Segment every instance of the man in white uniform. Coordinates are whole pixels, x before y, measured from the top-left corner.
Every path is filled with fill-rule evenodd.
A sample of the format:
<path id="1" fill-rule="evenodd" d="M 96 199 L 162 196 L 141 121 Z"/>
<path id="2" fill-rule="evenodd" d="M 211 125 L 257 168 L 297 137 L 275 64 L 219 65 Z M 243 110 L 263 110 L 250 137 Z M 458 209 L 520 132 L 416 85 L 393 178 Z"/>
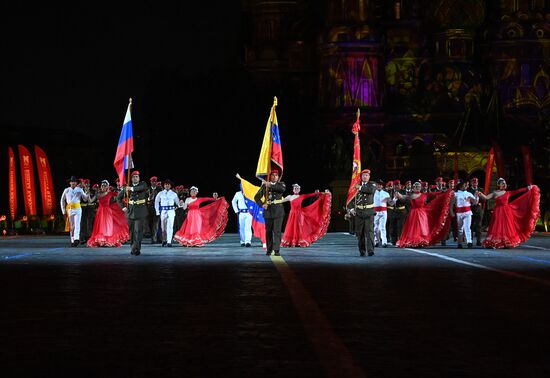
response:
<path id="1" fill-rule="evenodd" d="M 251 247 L 252 231 L 252 215 L 249 211 L 242 191 L 235 192 L 232 202 L 233 209 L 238 216 L 239 230 L 240 240 L 241 246 Z"/>
<path id="2" fill-rule="evenodd" d="M 465 235 L 468 248 L 473 248 L 471 230 L 472 215 L 471 206 L 478 204 L 478 199 L 471 193 L 465 190 L 465 183 L 459 180 L 456 186 L 457 190 L 455 196 L 456 216 L 458 232 L 458 243 L 457 248 L 462 248 L 462 244 Z"/>
<path id="3" fill-rule="evenodd" d="M 62 194 L 60 204 L 63 215 L 68 216 L 70 228 L 71 247 L 77 247 L 80 242 L 80 230 L 82 211 L 80 203 L 83 200 L 88 201 L 89 197 L 78 184 L 78 179 L 73 175 L 69 180 L 69 187 L 64 190 Z"/>
<path id="4" fill-rule="evenodd" d="M 183 201 L 181 201 L 176 193 L 172 189 L 173 184 L 171 180 L 164 180 L 163 185 L 164 189 L 155 196 L 154 206 L 157 216 L 160 216 L 160 221 L 162 233 L 162 247 L 172 247 L 172 239 L 174 227 L 175 211 L 175 207 L 183 207 Z"/>
<path id="5" fill-rule="evenodd" d="M 383 180 L 379 180 L 376 184 L 377 188 L 374 195 L 374 210 L 376 214 L 374 218 L 374 231 L 375 237 L 374 241 L 376 246 L 380 246 L 380 242 L 382 247 L 386 248 L 387 246 L 386 221 L 387 223 L 387 205 L 390 200 L 390 196 L 387 191 L 383 190 L 384 184 Z"/>

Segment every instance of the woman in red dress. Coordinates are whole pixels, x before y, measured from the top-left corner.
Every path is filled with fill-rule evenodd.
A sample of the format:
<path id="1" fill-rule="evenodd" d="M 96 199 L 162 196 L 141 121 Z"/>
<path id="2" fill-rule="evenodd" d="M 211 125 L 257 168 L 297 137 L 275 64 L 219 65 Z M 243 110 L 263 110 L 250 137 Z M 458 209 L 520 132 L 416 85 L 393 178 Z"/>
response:
<path id="1" fill-rule="evenodd" d="M 410 200 L 410 210 L 408 215 L 399 240 L 396 245 L 401 248 L 412 247 L 423 247 L 435 244 L 441 241 L 447 236 L 450 227 L 450 223 L 448 215 L 451 204 L 454 198 L 454 192 L 450 190 L 445 192 L 421 193 L 422 188 L 420 182 L 415 182 L 409 195 L 403 195 L 395 191 L 395 196 L 402 200 Z"/>
<path id="2" fill-rule="evenodd" d="M 209 197 L 197 198 L 198 188 L 194 187 L 190 187 L 190 196 L 184 202 L 183 208 L 188 210 L 186 218 L 182 226 L 174 236 L 174 239 L 184 246 L 191 247 L 199 247 L 205 244 L 213 241 L 223 234 L 228 220 L 228 214 L 227 210 L 229 206 L 224 197 L 218 197 L 217 193 L 214 193 L 213 197 Z"/>
<path id="3" fill-rule="evenodd" d="M 513 248 L 528 240 L 535 228 L 537 220 L 540 214 L 539 206 L 540 202 L 540 189 L 535 185 L 530 186 L 513 191 L 506 191 L 507 186 L 506 181 L 502 178 L 498 178 L 497 183 L 498 189 L 490 194 L 486 195 L 478 192 L 479 196 L 486 200 L 495 198 L 495 207 L 490 221 L 486 238 L 482 244 L 487 248 Z"/>
<path id="4" fill-rule="evenodd" d="M 290 202 L 291 207 L 284 233 L 282 237 L 281 246 L 286 247 L 307 247 L 325 235 L 330 221 L 331 203 L 331 193 L 327 190 L 323 193 L 316 191 L 315 193 L 300 195 L 300 186 L 297 184 L 293 184 L 293 194 L 286 197 L 283 202 Z M 303 201 L 313 197 L 317 197 L 310 203 L 303 205 Z"/>
<path id="5" fill-rule="evenodd" d="M 94 223 L 93 231 L 91 236 L 86 245 L 92 247 L 119 247 L 125 242 L 130 239 L 128 225 L 126 220 L 126 216 L 116 201 L 117 194 L 111 191 L 107 180 L 103 180 L 101 184 L 100 190 L 97 196 L 99 205 Z"/>

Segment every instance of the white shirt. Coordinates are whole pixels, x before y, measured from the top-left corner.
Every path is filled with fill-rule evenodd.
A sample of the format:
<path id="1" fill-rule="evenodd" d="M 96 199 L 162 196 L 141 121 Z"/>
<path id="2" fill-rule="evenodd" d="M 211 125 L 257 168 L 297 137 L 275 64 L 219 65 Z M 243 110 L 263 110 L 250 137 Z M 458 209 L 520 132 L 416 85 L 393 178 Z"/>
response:
<path id="1" fill-rule="evenodd" d="M 238 191 L 239 192 L 236 192 L 232 200 L 232 206 L 235 213 L 239 213 L 239 210 L 248 210 L 244 196 L 242 192 Z"/>
<path id="2" fill-rule="evenodd" d="M 374 196 L 374 207 L 387 207 L 387 201 L 386 199 L 390 200 L 390 196 L 389 193 L 383 190 L 376 190 Z"/>
<path id="3" fill-rule="evenodd" d="M 89 196 L 84 192 L 82 188 L 77 186 L 74 189 L 70 187 L 66 188 L 63 193 L 61 197 L 61 203 L 60 201 L 62 212 L 65 216 L 66 213 L 66 208 L 67 204 L 72 203 L 79 203 L 83 200 L 88 200 Z"/>
<path id="4" fill-rule="evenodd" d="M 157 194 L 155 198 L 155 208 L 157 215 L 160 215 L 160 206 L 179 206 L 179 200 L 178 194 L 171 190 L 163 190 Z"/>
<path id="5" fill-rule="evenodd" d="M 475 203 L 475 198 L 473 194 L 467 191 L 456 191 L 455 195 L 455 199 L 456 207 L 459 208 L 464 207 L 471 206 L 472 203 Z"/>

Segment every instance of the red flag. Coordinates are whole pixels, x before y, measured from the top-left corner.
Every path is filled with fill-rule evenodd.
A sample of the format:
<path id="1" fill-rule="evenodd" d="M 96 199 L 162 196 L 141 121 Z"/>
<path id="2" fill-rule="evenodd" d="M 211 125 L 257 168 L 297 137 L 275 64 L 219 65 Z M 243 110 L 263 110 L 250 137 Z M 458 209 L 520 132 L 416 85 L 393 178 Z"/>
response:
<path id="1" fill-rule="evenodd" d="M 355 196 L 357 192 L 355 185 L 359 184 L 361 179 L 360 177 L 361 167 L 360 138 L 359 140 L 360 122 L 360 111 L 358 108 L 357 113 L 357 118 L 352 128 L 352 133 L 356 134 L 355 135 L 354 144 L 354 150 L 352 168 L 352 175 L 347 197 L 346 202 L 346 207 L 350 202 Z"/>
<path id="2" fill-rule="evenodd" d="M 55 214 L 56 207 L 55 202 L 55 198 L 53 186 L 53 182 L 52 178 L 50 165 L 47 157 L 44 151 L 40 147 L 36 146 L 34 148 L 37 167 L 40 184 L 43 211 L 43 215 L 50 215 Z"/>
<path id="3" fill-rule="evenodd" d="M 17 200 L 16 177 L 16 167 L 14 153 L 12 148 L 8 146 L 9 164 L 9 206 L 11 218 L 12 220 L 15 219 L 17 211 Z"/>
<path id="4" fill-rule="evenodd" d="M 523 145 L 519 147 L 522 155 L 525 175 L 526 183 L 530 186 L 533 182 L 532 159 L 529 147 L 525 145 Z"/>
<path id="5" fill-rule="evenodd" d="M 493 142 L 494 156 L 497 169 L 497 173 L 500 177 L 505 177 L 504 159 L 502 150 L 498 144 L 494 143 Z"/>
<path id="6" fill-rule="evenodd" d="M 494 163 L 494 156 L 495 158 L 494 148 L 492 147 L 489 152 L 488 155 L 486 167 L 485 182 L 484 193 L 487 194 L 488 193 L 491 177 L 492 172 Z"/>
<path id="7" fill-rule="evenodd" d="M 25 214 L 28 216 L 37 214 L 36 205 L 34 176 L 32 158 L 27 148 L 21 145 L 18 145 L 21 174 L 22 179 L 23 187 L 25 210 Z"/>

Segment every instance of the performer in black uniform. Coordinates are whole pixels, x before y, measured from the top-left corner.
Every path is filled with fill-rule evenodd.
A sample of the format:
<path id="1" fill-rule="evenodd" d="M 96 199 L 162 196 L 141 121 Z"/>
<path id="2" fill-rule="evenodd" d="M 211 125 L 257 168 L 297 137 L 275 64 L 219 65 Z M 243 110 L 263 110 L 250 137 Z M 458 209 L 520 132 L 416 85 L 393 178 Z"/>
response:
<path id="1" fill-rule="evenodd" d="M 174 210 L 176 214 L 174 224 L 174 230 L 173 235 L 180 229 L 184 222 L 187 214 L 187 210 L 183 209 L 183 207 L 178 207 Z M 178 196 L 179 200 L 185 202 L 186 198 L 189 197 L 189 190 L 182 185 L 178 185 L 180 186 L 176 186 L 176 192 Z"/>
<path id="2" fill-rule="evenodd" d="M 80 243 L 85 244 L 92 234 L 93 230 L 93 226 L 95 217 L 95 210 L 93 206 L 94 205 L 95 197 L 91 195 L 90 184 L 90 179 L 81 179 L 82 187 L 83 191 L 88 195 L 88 199 L 81 201 L 82 214 L 80 230 Z"/>
<path id="3" fill-rule="evenodd" d="M 283 196 L 286 187 L 284 183 L 279 181 L 279 170 L 273 169 L 270 174 L 269 181 L 264 181 L 254 198 L 255 202 L 264 209 L 263 215 L 265 220 L 267 250 L 266 255 L 270 256 L 273 250 L 275 256 L 280 256 L 280 246 L 282 234 L 282 225 L 285 213 L 284 208 L 282 204 Z M 267 199 L 266 197 L 267 190 Z"/>
<path id="4" fill-rule="evenodd" d="M 374 218 L 375 214 L 374 207 L 374 194 L 376 190 L 376 185 L 370 182 L 370 169 L 365 169 L 361 171 L 361 183 L 355 186 L 358 190 L 358 191 L 355 197 L 355 207 L 353 211 L 355 213 L 356 233 L 358 240 L 358 245 L 360 256 L 365 256 L 366 251 L 370 257 L 374 255 Z"/>
<path id="5" fill-rule="evenodd" d="M 401 185 L 400 180 L 394 180 L 394 199 L 393 208 L 394 206 L 393 215 L 391 229 L 392 230 L 391 237 L 391 242 L 394 246 L 399 239 L 406 219 L 407 214 L 406 201 L 396 198 L 395 193 L 399 193 L 405 196 L 407 195 L 406 191 Z"/>
<path id="6" fill-rule="evenodd" d="M 391 180 L 386 183 L 385 187 L 385 191 L 390 195 L 390 200 L 388 200 L 386 208 L 387 215 L 386 228 L 386 239 L 389 244 L 393 244 L 392 238 L 392 234 L 394 233 L 393 229 L 393 225 L 395 222 L 394 205 L 391 200 L 394 196 L 395 189 L 394 188 L 394 182 L 395 181 Z"/>
<path id="7" fill-rule="evenodd" d="M 150 177 L 150 186 L 148 189 L 147 207 L 148 211 L 147 223 L 145 233 L 151 237 L 151 244 L 156 244 L 160 243 L 159 237 L 160 235 L 160 216 L 156 215 L 155 204 L 154 206 L 155 199 L 158 193 L 163 189 L 158 182 L 158 178 L 155 176 Z"/>
<path id="8" fill-rule="evenodd" d="M 119 205 L 126 214 L 129 228 L 131 243 L 131 254 L 136 256 L 140 254 L 142 238 L 143 238 L 144 223 L 146 222 L 148 214 L 147 203 L 148 194 L 146 182 L 140 182 L 140 175 L 138 171 L 133 171 L 131 177 L 131 184 L 123 187 L 117 197 L 117 201 Z M 127 197 L 127 204 L 123 202 Z"/>
<path id="9" fill-rule="evenodd" d="M 481 239 L 482 221 L 483 219 L 484 211 L 483 207 L 481 203 L 481 197 L 479 197 L 480 201 L 475 205 L 471 205 L 472 217 L 471 229 L 472 233 L 476 238 L 476 246 L 482 246 Z M 467 190 L 471 193 L 476 197 L 476 193 L 480 193 L 485 194 L 483 190 L 478 187 L 478 179 L 474 177 L 470 181 L 470 186 Z"/>

